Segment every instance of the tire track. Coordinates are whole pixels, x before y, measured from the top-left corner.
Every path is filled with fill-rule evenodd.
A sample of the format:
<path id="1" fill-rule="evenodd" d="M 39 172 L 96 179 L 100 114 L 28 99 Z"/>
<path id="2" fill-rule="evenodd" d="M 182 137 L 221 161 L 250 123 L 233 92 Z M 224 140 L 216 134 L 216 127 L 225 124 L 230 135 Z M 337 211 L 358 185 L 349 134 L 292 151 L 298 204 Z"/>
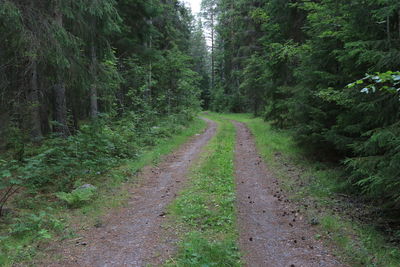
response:
<path id="1" fill-rule="evenodd" d="M 295 267 L 302 266 L 306 267 L 321 266 L 342 266 L 328 251 L 321 242 L 315 240 L 314 235 L 316 234 L 297 209 L 287 202 L 276 180 L 267 169 L 257 150 L 251 134 L 247 127 L 242 123 L 234 122 L 237 130 L 237 140 L 235 154 L 235 164 L 237 191 L 237 201 L 238 223 L 240 236 L 239 243 L 245 265 L 253 267 L 274 267 L 287 266 Z"/>

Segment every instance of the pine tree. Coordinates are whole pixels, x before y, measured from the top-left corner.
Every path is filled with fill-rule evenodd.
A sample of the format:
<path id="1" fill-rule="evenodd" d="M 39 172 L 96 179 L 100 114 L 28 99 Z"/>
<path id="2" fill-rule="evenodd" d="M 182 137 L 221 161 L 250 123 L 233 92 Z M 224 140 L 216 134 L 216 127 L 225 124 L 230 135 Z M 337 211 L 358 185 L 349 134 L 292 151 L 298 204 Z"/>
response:
<path id="1" fill-rule="evenodd" d="M 215 48 L 216 36 L 216 27 L 217 23 L 218 11 L 219 0 L 202 0 L 201 7 L 202 11 L 201 14 L 204 20 L 204 24 L 208 32 L 208 36 L 206 37 L 210 40 L 211 74 L 211 89 L 215 88 L 215 71 L 216 57 L 215 52 L 216 46 Z"/>
<path id="2" fill-rule="evenodd" d="M 199 73 L 201 77 L 200 86 L 202 94 L 201 98 L 203 102 L 202 105 L 205 110 L 209 109 L 210 105 L 210 85 L 211 87 L 210 80 L 210 65 L 209 67 L 210 56 L 207 47 L 206 39 L 204 35 L 204 31 L 201 19 L 199 19 L 194 26 L 192 35 L 191 40 L 191 51 L 190 53 L 193 59 L 194 69 L 195 72 Z"/>

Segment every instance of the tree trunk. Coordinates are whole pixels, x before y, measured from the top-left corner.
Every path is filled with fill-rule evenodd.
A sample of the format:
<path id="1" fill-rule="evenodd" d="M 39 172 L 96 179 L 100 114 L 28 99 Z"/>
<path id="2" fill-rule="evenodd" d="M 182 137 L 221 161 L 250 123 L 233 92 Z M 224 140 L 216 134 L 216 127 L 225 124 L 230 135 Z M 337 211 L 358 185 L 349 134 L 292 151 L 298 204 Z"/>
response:
<path id="1" fill-rule="evenodd" d="M 42 139 L 43 135 L 41 125 L 41 117 L 40 113 L 41 107 L 39 99 L 39 90 L 38 79 L 37 60 L 36 56 L 32 56 L 30 60 L 30 67 L 29 69 L 31 77 L 30 78 L 30 89 L 27 96 L 28 104 L 28 109 L 29 115 L 27 116 L 29 120 L 28 122 L 31 140 L 36 141 Z M 31 48 L 30 52 L 34 55 L 37 51 L 37 44 L 34 40 L 36 38 L 32 38 Z M 30 7 L 34 10 L 35 3 L 33 0 Z M 35 32 L 31 32 L 32 36 L 35 36 Z"/>
<path id="2" fill-rule="evenodd" d="M 50 107 L 49 103 L 46 103 L 40 106 L 40 112 L 41 124 L 42 134 L 45 135 L 51 133 L 51 129 L 49 121 L 50 121 L 49 117 L 50 117 L 51 112 L 49 111 Z"/>
<path id="3" fill-rule="evenodd" d="M 1 108 L 0 110 L 0 153 L 1 151 L 1 150 L 5 149 L 7 141 L 6 138 L 6 130 L 8 129 L 9 125 L 10 118 L 8 112 L 4 111 Z"/>
<path id="4" fill-rule="evenodd" d="M 28 98 L 29 108 L 30 122 L 30 134 L 32 139 L 35 140 L 41 139 L 43 137 L 41 127 L 40 109 L 39 94 L 37 74 L 37 63 L 35 59 L 34 59 L 31 66 L 31 89 Z"/>
<path id="5" fill-rule="evenodd" d="M 214 48 L 214 11 L 212 11 L 211 16 L 211 88 L 214 89 L 215 83 L 215 65 Z"/>
<path id="6" fill-rule="evenodd" d="M 400 40 L 400 8 L 398 11 L 398 26 L 399 38 Z"/>
<path id="7" fill-rule="evenodd" d="M 54 128 L 54 131 L 65 137 L 70 135 L 69 129 L 67 125 L 67 114 L 66 95 L 65 84 L 62 77 L 59 73 L 57 76 L 57 83 L 53 86 L 54 94 L 54 106 L 55 104 L 54 113 L 54 118 L 57 123 Z M 56 6 L 55 13 L 55 20 L 58 26 L 61 28 L 63 27 L 63 19 L 62 14 L 59 7 L 60 2 L 58 1 Z"/>
<path id="8" fill-rule="evenodd" d="M 391 17 L 387 16 L 387 22 L 386 20 L 387 24 L 386 26 L 387 28 L 387 38 L 390 46 L 391 37 L 390 24 L 390 18 Z"/>
<path id="9" fill-rule="evenodd" d="M 54 118 L 57 123 L 54 128 L 54 131 L 65 137 L 70 135 L 70 133 L 69 129 L 67 125 L 67 115 L 66 98 L 65 87 L 64 83 L 60 82 L 54 86 L 55 108 L 54 112 L 55 110 Z"/>
<path id="10" fill-rule="evenodd" d="M 150 58 L 149 66 L 148 81 L 148 86 L 146 94 L 145 92 L 146 101 L 147 99 L 147 104 L 150 105 L 152 104 L 152 71 L 153 68 L 152 61 Z M 148 45 L 148 46 L 151 52 L 153 45 L 153 38 L 151 32 L 150 33 Z M 153 25 L 153 21 L 151 17 L 148 23 L 152 26 Z"/>
<path id="11" fill-rule="evenodd" d="M 96 49 L 93 41 L 91 49 L 91 61 L 92 59 L 91 68 L 91 74 L 93 77 L 94 82 L 93 83 L 90 89 L 90 115 L 92 119 L 96 118 L 98 114 L 98 102 L 97 83 L 97 77 L 96 68 L 97 62 Z"/>
<path id="12" fill-rule="evenodd" d="M 98 101 L 97 90 L 96 86 L 93 85 L 90 90 L 90 104 L 91 102 L 90 111 L 90 115 L 92 119 L 93 119 L 97 118 L 98 112 Z"/>
<path id="13" fill-rule="evenodd" d="M 71 110 L 73 126 L 71 133 L 72 135 L 76 134 L 76 133 L 79 128 L 79 111 L 77 106 L 80 106 L 76 104 L 72 106 Z"/>

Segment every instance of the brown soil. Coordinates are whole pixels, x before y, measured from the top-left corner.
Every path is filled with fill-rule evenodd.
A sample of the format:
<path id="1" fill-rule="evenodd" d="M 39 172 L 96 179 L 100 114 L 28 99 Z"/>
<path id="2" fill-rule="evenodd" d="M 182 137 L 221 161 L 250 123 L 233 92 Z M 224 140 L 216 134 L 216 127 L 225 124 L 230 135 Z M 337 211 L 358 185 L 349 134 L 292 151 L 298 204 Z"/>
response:
<path id="1" fill-rule="evenodd" d="M 342 266 L 321 242 L 314 239 L 316 232 L 296 207 L 286 198 L 284 193 L 279 187 L 279 182 L 270 173 L 256 149 L 251 133 L 243 123 L 235 122 L 237 130 L 237 138 L 235 162 L 237 190 L 237 206 L 239 230 L 240 236 L 239 241 L 245 266 L 258 267 L 302 266 L 306 267 L 319 266 Z"/>
<path id="2" fill-rule="evenodd" d="M 185 182 L 187 172 L 192 161 L 196 159 L 204 146 L 216 132 L 216 123 L 206 119 L 209 128 L 203 133 L 193 138 L 174 153 L 168 156 L 156 167 L 146 167 L 139 176 L 141 183 L 136 187 L 129 190 L 131 196 L 127 206 L 111 212 L 102 219 L 103 224 L 99 228 L 94 227 L 78 234 L 82 237 L 76 242 L 65 242 L 53 249 L 54 253 L 64 256 L 59 262 L 50 264 L 42 264 L 42 266 L 141 266 L 152 264 L 158 266 L 173 254 L 175 247 L 176 240 L 162 228 L 166 215 L 166 209 L 169 203 L 176 197 L 179 190 Z"/>

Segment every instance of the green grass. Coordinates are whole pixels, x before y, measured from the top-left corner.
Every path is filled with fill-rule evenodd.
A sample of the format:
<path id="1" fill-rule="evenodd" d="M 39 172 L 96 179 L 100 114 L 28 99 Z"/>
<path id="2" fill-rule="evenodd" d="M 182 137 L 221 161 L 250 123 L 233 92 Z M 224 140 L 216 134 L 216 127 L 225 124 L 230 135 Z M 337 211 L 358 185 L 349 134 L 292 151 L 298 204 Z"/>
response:
<path id="1" fill-rule="evenodd" d="M 236 228 L 235 209 L 235 190 L 233 158 L 234 160 L 235 128 L 231 123 L 218 117 L 212 115 L 208 117 L 218 122 L 219 127 L 216 135 L 210 142 L 198 163 L 193 167 L 188 186 L 179 196 L 169 209 L 174 221 L 175 228 L 180 228 L 183 234 L 178 255 L 166 265 L 171 266 L 240 266 L 240 258 L 236 242 L 238 235 Z"/>
<path id="2" fill-rule="evenodd" d="M 0 221 L 0 266 L 12 266 L 17 263 L 29 266 L 34 263 L 36 258 L 49 256 L 58 257 L 57 255 L 45 255 L 41 248 L 46 247 L 49 242 L 77 237 L 75 231 L 79 229 L 86 229 L 102 223 L 101 218 L 111 208 L 120 206 L 125 204 L 128 197 L 128 187 L 133 186 L 137 181 L 137 172 L 145 166 L 158 163 L 162 156 L 170 153 L 184 143 L 192 136 L 202 131 L 207 125 L 203 120 L 197 119 L 170 137 L 160 138 L 153 143 L 157 145 L 150 146 L 136 159 L 128 160 L 121 166 L 112 169 L 104 173 L 82 177 L 78 182 L 82 184 L 90 183 L 98 187 L 98 197 L 91 202 L 77 209 L 69 209 L 53 197 L 39 194 L 35 198 L 14 199 L 14 203 L 19 207 L 18 214 L 11 214 Z"/>
<path id="3" fill-rule="evenodd" d="M 277 130 L 259 118 L 255 118 L 248 114 L 224 114 L 219 116 L 228 119 L 232 119 L 246 123 L 255 137 L 257 147 L 269 167 L 280 181 L 280 185 L 289 193 L 289 197 L 300 206 L 304 203 L 310 204 L 306 212 L 309 218 L 315 218 L 321 223 L 318 227 L 320 234 L 315 238 L 323 238 L 327 244 L 335 248 L 337 254 L 346 262 L 353 266 L 400 266 L 400 250 L 386 241 L 385 237 L 371 226 L 354 221 L 345 216 L 335 215 L 331 209 L 335 206 L 336 193 L 345 190 L 346 183 L 340 178 L 342 173 L 340 168 L 312 161 L 307 158 L 301 149 L 297 146 L 289 132 Z"/>

